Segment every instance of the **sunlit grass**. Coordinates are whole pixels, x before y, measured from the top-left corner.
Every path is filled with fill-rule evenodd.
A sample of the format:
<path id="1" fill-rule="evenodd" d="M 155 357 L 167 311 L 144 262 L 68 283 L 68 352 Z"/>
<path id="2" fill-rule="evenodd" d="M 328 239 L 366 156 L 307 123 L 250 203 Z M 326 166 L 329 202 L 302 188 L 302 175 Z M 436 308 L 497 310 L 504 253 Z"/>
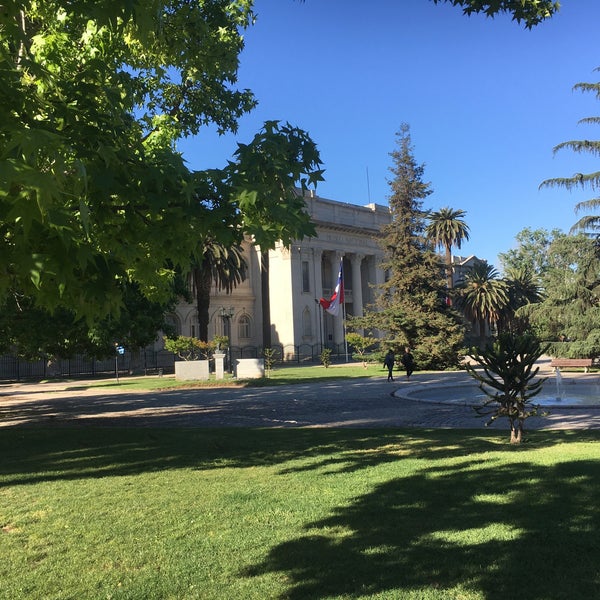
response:
<path id="1" fill-rule="evenodd" d="M 384 373 L 383 366 L 376 364 L 368 364 L 365 368 L 362 364 L 353 363 L 347 364 L 334 365 L 327 368 L 321 365 L 291 366 L 278 366 L 270 371 L 266 377 L 260 379 L 238 380 L 226 372 L 223 380 L 216 380 L 213 373 L 208 381 L 176 381 L 174 375 L 156 376 L 121 376 L 118 381 L 114 378 L 99 379 L 92 381 L 86 381 L 68 380 L 61 383 L 62 387 L 80 389 L 116 387 L 125 391 L 170 389 L 178 388 L 219 387 L 227 386 L 260 387 L 285 385 L 293 383 L 314 382 L 322 382 L 350 378 L 382 377 Z"/>
<path id="2" fill-rule="evenodd" d="M 594 598 L 600 585 L 600 519 L 596 506 L 600 491 L 600 432 L 532 432 L 521 448 L 508 445 L 503 432 L 369 430 L 107 429 L 4 429 L 0 441 L 0 599 L 140 599 L 397 598 L 405 599 Z"/>

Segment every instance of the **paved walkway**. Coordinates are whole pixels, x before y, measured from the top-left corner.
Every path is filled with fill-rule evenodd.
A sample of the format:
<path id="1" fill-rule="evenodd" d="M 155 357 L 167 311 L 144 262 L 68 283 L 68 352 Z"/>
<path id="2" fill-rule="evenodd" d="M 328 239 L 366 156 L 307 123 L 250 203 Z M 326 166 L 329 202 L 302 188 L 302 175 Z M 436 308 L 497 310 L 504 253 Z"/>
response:
<path id="1" fill-rule="evenodd" d="M 378 379 L 353 379 L 262 388 L 202 388 L 130 392 L 115 382 L 110 386 L 88 388 L 94 382 L 82 381 L 66 383 L 18 384 L 0 384 L 0 427 L 36 426 L 213 427 L 355 427 L 485 428 L 485 418 L 476 414 L 471 406 L 419 401 L 405 397 L 406 393 L 422 387 L 438 391 L 441 386 L 452 393 L 452 387 L 464 383 L 472 384 L 473 380 L 464 372 L 444 373 L 416 373 L 409 383 L 399 376 L 394 383 L 387 383 L 385 375 Z M 525 427 L 532 429 L 600 428 L 600 403 L 598 408 L 552 408 L 550 416 L 529 418 Z M 562 379 L 565 386 L 581 383 L 600 385 L 600 375 L 565 374 Z M 506 430 L 506 419 L 492 427 Z"/>

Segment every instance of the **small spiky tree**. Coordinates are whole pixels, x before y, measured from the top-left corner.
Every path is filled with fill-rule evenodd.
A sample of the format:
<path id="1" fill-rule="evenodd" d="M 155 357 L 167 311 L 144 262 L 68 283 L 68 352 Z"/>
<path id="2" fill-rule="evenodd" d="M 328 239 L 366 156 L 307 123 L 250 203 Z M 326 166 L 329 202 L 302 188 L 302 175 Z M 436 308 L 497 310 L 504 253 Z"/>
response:
<path id="1" fill-rule="evenodd" d="M 482 405 L 476 408 L 478 413 L 490 416 L 488 425 L 501 417 L 508 417 L 510 424 L 510 443 L 521 443 L 523 436 L 525 419 L 538 413 L 540 407 L 529 402 L 541 391 L 545 378 L 536 379 L 540 368 L 535 364 L 546 350 L 535 337 L 528 335 L 501 334 L 496 341 L 482 349 L 472 348 L 471 356 L 483 372 L 478 371 L 473 365 L 466 365 L 467 372 L 479 382 L 479 386 L 488 398 Z"/>

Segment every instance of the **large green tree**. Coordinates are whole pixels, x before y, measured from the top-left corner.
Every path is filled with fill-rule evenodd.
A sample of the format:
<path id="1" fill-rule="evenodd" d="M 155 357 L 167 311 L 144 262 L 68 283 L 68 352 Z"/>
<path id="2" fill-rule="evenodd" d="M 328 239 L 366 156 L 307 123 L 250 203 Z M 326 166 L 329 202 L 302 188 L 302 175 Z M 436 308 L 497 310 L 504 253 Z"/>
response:
<path id="1" fill-rule="evenodd" d="M 437 211 L 431 212 L 427 217 L 429 222 L 426 228 L 426 234 L 436 247 L 444 248 L 445 254 L 446 276 L 448 289 L 453 289 L 452 247 L 455 246 L 460 249 L 463 241 L 469 239 L 469 228 L 464 219 L 466 212 L 463 210 L 454 210 L 449 207 L 445 207 Z"/>
<path id="2" fill-rule="evenodd" d="M 505 273 L 511 270 L 522 270 L 529 271 L 534 275 L 540 277 L 543 284 L 543 277 L 549 266 L 548 259 L 548 250 L 553 241 L 559 237 L 565 234 L 559 229 L 548 230 L 541 228 L 534 230 L 530 228 L 524 228 L 515 237 L 516 245 L 507 251 L 499 254 L 499 258 Z"/>
<path id="3" fill-rule="evenodd" d="M 543 339 L 554 342 L 551 349 L 554 354 L 565 357 L 578 358 L 596 357 L 600 355 L 600 251 L 597 240 L 582 233 L 575 235 L 562 235 L 551 244 L 548 253 L 549 267 L 544 279 L 545 296 L 541 302 L 525 306 L 520 311 L 530 319 Z"/>
<path id="4" fill-rule="evenodd" d="M 252 21 L 250 2 L 159 2 L 144 0 L 128 3 L 74 1 L 68 4 L 46 0 L 3 4 L 0 21 L 0 295 L 22 292 L 35 298 L 40 306 L 69 305 L 82 314 L 104 315 L 121 302 L 122 281 L 133 281 L 150 297 L 168 289 L 173 267 L 187 268 L 195 237 L 218 227 L 223 217 L 207 197 L 200 178 L 189 172 L 173 146 L 179 137 L 197 132 L 203 123 L 214 122 L 220 130 L 234 130 L 237 118 L 255 105 L 251 93 L 234 89 L 239 55 L 243 42 L 240 30 Z"/>
<path id="5" fill-rule="evenodd" d="M 239 53 L 243 46 L 242 30 L 252 22 L 251 0 L 166 1 L 138 0 L 123 4 L 78 0 L 67 4 L 45 0 L 3 5 L 0 20 L 0 295 L 23 294 L 34 298 L 40 307 L 68 306 L 89 317 L 102 317 L 122 304 L 122 282 L 133 282 L 151 299 L 167 295 L 175 270 L 188 270 L 190 258 L 204 246 L 197 241 L 209 237 L 226 246 L 235 243 L 242 231 L 260 232 L 261 243 L 278 231 L 283 238 L 311 233 L 308 215 L 298 213 L 296 200 L 286 193 L 266 196 L 252 186 L 264 176 L 254 156 L 271 143 L 267 159 L 277 159 L 271 169 L 287 175 L 278 179 L 299 186 L 319 176 L 296 180 L 295 156 L 315 150 L 310 139 L 299 131 L 270 123 L 249 145 L 241 145 L 232 162 L 220 173 L 190 172 L 175 149 L 178 138 L 198 132 L 201 126 L 211 122 L 221 131 L 235 131 L 238 118 L 256 104 L 250 91 L 235 89 Z"/>
<path id="6" fill-rule="evenodd" d="M 393 221 L 382 230 L 385 258 L 381 266 L 388 274 L 387 280 L 380 287 L 375 309 L 367 311 L 364 318 L 354 321 L 357 326 L 369 329 L 377 328 L 387 335 L 386 343 L 399 349 L 409 345 L 420 368 L 443 367 L 457 364 L 459 352 L 463 342 L 463 331 L 459 315 L 446 304 L 446 285 L 438 258 L 425 234 L 426 214 L 423 208 L 423 202 L 431 193 L 430 184 L 423 181 L 424 167 L 415 160 L 409 125 L 403 124 L 397 135 L 397 147 L 391 154 L 393 165 L 390 170 L 394 177 L 390 182 L 391 194 L 388 198 Z"/>

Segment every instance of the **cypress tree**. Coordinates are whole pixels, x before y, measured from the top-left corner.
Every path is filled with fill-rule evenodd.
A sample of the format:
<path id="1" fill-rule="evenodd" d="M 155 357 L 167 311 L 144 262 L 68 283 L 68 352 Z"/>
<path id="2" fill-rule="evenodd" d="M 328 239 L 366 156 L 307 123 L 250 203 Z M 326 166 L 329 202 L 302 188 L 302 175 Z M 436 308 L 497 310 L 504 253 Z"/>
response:
<path id="1" fill-rule="evenodd" d="M 457 364 L 464 337 L 464 332 L 460 316 L 448 304 L 443 264 L 426 235 L 426 213 L 423 209 L 423 202 L 432 192 L 430 184 L 423 181 L 424 166 L 417 163 L 414 157 L 409 125 L 403 124 L 397 134 L 397 147 L 390 155 L 394 161 L 390 171 L 394 176 L 390 182 L 391 194 L 388 199 L 393 221 L 382 229 L 383 238 L 384 260 L 381 266 L 386 272 L 386 280 L 380 287 L 374 311 L 366 313 L 363 325 L 375 327 L 387 335 L 387 344 L 398 350 L 406 346 L 410 347 L 419 368 L 443 368 Z"/>

